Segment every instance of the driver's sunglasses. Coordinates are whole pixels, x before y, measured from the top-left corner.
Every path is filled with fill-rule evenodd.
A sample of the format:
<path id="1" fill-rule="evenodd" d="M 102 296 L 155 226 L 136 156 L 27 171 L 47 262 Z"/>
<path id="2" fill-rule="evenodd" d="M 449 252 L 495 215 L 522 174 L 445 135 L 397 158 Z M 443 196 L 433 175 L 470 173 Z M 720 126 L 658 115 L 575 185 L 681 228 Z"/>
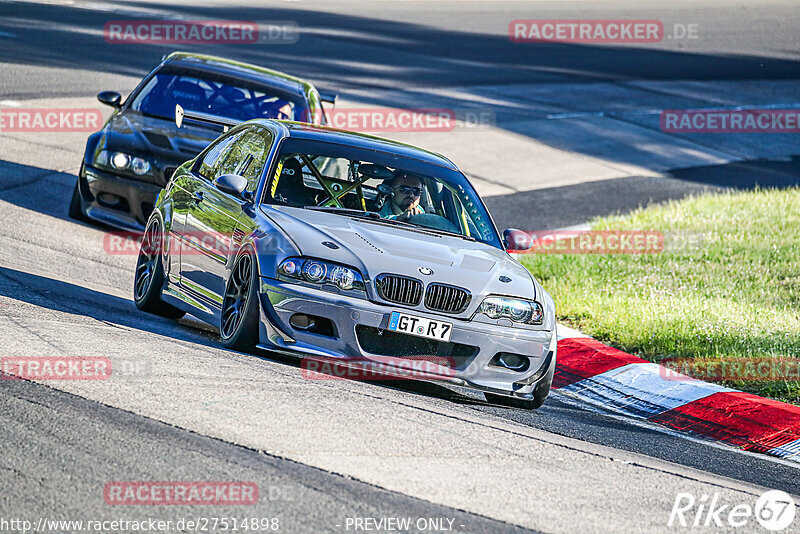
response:
<path id="1" fill-rule="evenodd" d="M 411 194 L 414 196 L 420 196 L 422 192 L 422 188 L 418 187 L 403 186 L 399 186 L 395 188 L 403 194 Z"/>

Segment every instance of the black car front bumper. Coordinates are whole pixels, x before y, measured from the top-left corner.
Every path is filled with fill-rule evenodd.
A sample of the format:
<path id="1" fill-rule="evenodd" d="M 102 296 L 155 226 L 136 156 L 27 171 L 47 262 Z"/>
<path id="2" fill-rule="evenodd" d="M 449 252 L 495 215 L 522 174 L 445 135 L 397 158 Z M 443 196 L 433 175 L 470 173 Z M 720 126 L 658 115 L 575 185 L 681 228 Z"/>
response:
<path id="1" fill-rule="evenodd" d="M 88 218 L 125 230 L 143 231 L 162 186 L 153 183 L 140 181 L 121 176 L 114 173 L 83 165 L 78 177 L 78 190 L 81 201 L 81 209 Z"/>

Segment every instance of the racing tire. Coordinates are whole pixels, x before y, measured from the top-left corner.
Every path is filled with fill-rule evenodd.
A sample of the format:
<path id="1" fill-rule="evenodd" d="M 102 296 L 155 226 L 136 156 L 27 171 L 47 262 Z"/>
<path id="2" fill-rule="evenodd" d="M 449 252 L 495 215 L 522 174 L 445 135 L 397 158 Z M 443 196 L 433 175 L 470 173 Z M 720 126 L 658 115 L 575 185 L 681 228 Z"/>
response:
<path id="1" fill-rule="evenodd" d="M 227 348 L 241 352 L 254 352 L 259 340 L 259 320 L 260 308 L 258 290 L 258 270 L 254 254 L 248 250 L 239 256 L 235 263 L 227 282 L 222 304 L 220 324 L 220 334 L 223 345 Z"/>
<path id="2" fill-rule="evenodd" d="M 88 221 L 88 218 L 83 211 L 81 197 L 78 185 L 79 177 L 76 181 L 69 207 L 68 214 L 71 219 L 84 222 Z"/>
<path id="3" fill-rule="evenodd" d="M 518 408 L 528 410 L 535 410 L 542 406 L 546 397 L 537 397 L 531 400 L 522 399 L 489 393 L 484 393 L 487 402 L 489 403 L 512 408 Z"/>
<path id="4" fill-rule="evenodd" d="M 134 302 L 138 309 L 170 319 L 180 319 L 186 313 L 160 299 L 165 277 L 163 266 L 163 234 L 159 217 L 152 217 L 147 226 L 142 241 L 135 271 L 134 286 Z"/>

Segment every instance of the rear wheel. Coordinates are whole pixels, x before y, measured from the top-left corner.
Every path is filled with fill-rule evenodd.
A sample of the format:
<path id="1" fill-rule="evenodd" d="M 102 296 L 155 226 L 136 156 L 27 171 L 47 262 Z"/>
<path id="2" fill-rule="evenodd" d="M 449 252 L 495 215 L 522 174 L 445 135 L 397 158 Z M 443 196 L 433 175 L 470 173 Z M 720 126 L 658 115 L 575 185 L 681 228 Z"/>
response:
<path id="1" fill-rule="evenodd" d="M 250 252 L 246 252 L 237 259 L 227 283 L 223 300 L 221 315 L 220 334 L 223 344 L 228 348 L 239 351 L 248 352 L 255 350 L 259 336 L 259 311 L 257 273 L 257 267 L 254 255 Z"/>
<path id="2" fill-rule="evenodd" d="M 163 267 L 163 233 L 160 219 L 153 217 L 148 224 L 143 237 L 136 268 L 134 283 L 134 301 L 137 307 L 141 310 L 159 315 L 164 317 L 176 319 L 182 317 L 186 313 L 160 300 L 165 277 Z"/>
<path id="3" fill-rule="evenodd" d="M 546 397 L 537 397 L 531 400 L 522 399 L 489 393 L 483 393 L 488 403 L 509 407 L 530 410 L 538 409 L 543 404 Z"/>

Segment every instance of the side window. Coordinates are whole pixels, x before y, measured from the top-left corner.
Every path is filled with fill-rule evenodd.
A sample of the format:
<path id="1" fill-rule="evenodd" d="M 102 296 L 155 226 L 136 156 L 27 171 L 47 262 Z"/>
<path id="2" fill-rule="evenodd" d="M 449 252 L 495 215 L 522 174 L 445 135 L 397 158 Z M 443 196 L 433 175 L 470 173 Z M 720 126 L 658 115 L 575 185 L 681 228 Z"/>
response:
<path id="1" fill-rule="evenodd" d="M 243 130 L 215 141 L 215 143 L 206 154 L 199 165 L 198 172 L 205 179 L 212 181 L 217 177 L 226 173 L 220 172 L 222 169 L 222 164 L 226 159 L 235 141 L 247 132 L 247 130 Z"/>
<path id="2" fill-rule="evenodd" d="M 246 129 L 219 161 L 223 162 L 218 166 L 218 176 L 224 174 L 238 174 L 248 180 L 248 190 L 254 192 L 265 165 L 273 140 L 272 132 L 256 126 Z"/>

